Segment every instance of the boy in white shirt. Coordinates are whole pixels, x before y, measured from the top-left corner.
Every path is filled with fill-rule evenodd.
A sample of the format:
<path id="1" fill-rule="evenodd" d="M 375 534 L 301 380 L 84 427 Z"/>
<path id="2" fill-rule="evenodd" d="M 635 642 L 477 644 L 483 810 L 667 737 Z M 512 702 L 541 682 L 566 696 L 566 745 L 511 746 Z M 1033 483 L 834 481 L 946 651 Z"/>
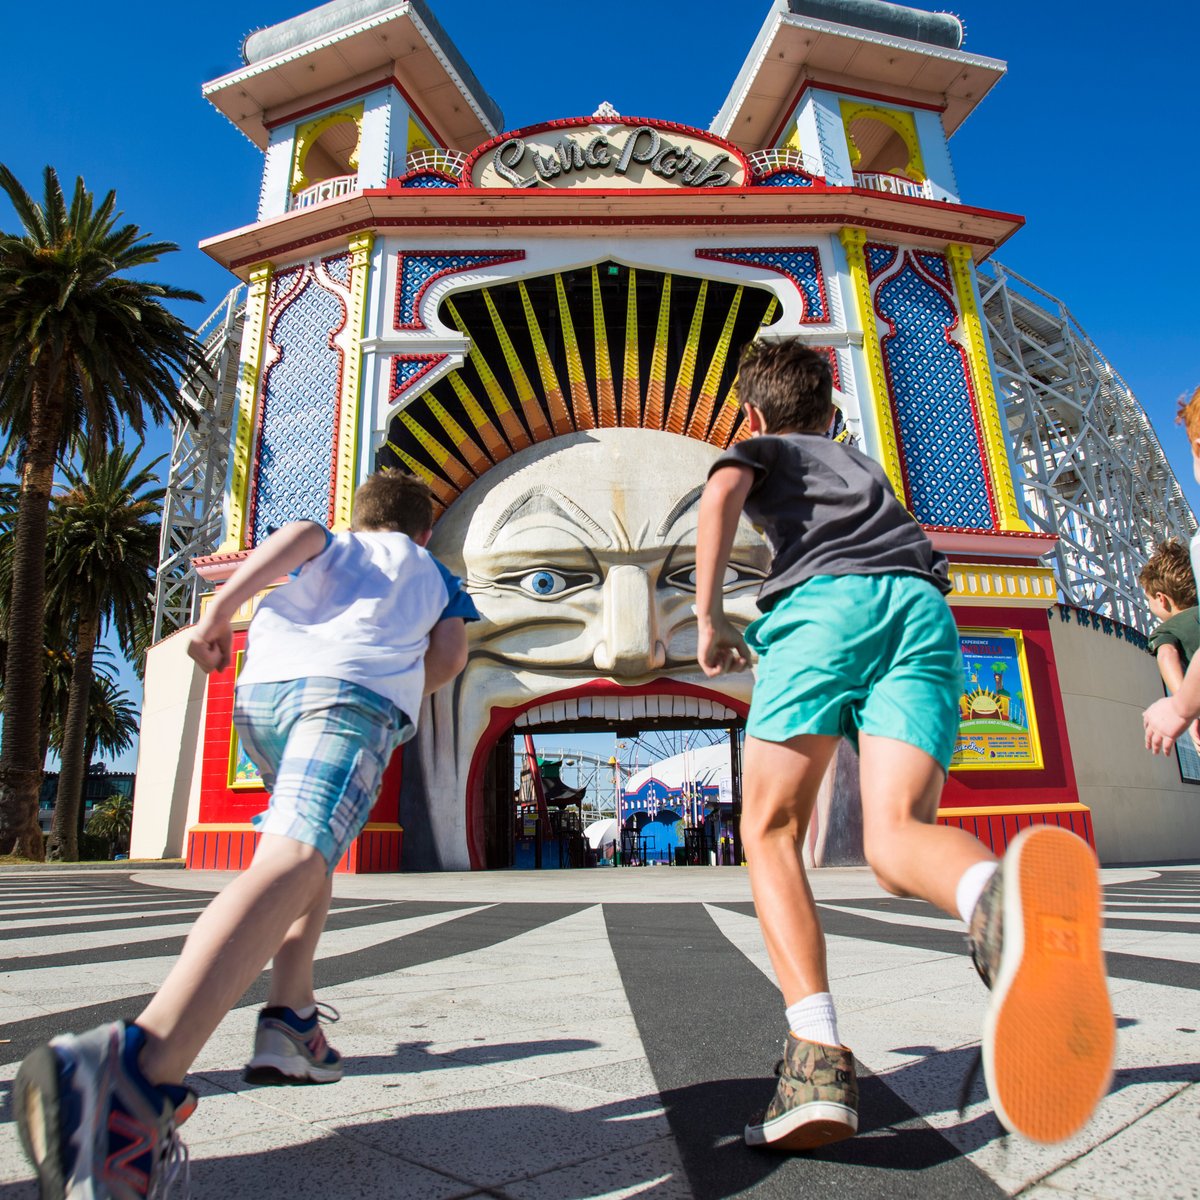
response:
<path id="1" fill-rule="evenodd" d="M 258 546 L 216 595 L 191 633 L 189 653 L 206 673 L 227 668 L 232 656 L 231 619 L 243 603 L 283 575 L 292 578 L 263 599 L 250 626 L 246 656 L 236 689 L 234 725 L 271 793 L 269 810 L 256 822 L 263 836 L 250 867 L 217 896 L 197 921 L 174 968 L 138 1020 L 57 1038 L 27 1056 L 17 1076 L 14 1107 L 24 1148 L 37 1169 L 43 1197 L 129 1200 L 156 1194 L 169 1183 L 183 1155 L 176 1129 L 194 1109 L 197 1098 L 181 1081 L 201 1047 L 268 962 L 273 960 L 268 1006 L 261 1012 L 248 1078 L 274 1082 L 330 1082 L 341 1077 L 341 1057 L 325 1043 L 315 1009 L 311 967 L 330 901 L 332 870 L 366 821 L 393 749 L 413 736 L 421 699 L 456 677 L 467 661 L 465 622 L 479 616 L 460 582 L 424 549 L 432 530 L 432 501 L 425 484 L 399 472 L 383 472 L 365 481 L 356 496 L 351 532 L 334 535 L 313 522 L 290 523 Z"/>

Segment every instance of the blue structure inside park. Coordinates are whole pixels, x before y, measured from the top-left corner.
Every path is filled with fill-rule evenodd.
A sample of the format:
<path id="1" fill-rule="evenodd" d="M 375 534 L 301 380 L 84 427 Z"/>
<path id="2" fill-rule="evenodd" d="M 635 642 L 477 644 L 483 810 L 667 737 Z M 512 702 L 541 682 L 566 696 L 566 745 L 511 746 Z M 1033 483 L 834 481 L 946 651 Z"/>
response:
<path id="1" fill-rule="evenodd" d="M 674 861 L 676 849 L 684 844 L 684 826 L 697 827 L 717 821 L 721 806 L 720 787 L 716 784 L 689 783 L 673 788 L 652 777 L 633 790 L 621 795 L 618 818 L 621 830 L 638 834 L 641 841 L 640 849 L 648 860 Z"/>

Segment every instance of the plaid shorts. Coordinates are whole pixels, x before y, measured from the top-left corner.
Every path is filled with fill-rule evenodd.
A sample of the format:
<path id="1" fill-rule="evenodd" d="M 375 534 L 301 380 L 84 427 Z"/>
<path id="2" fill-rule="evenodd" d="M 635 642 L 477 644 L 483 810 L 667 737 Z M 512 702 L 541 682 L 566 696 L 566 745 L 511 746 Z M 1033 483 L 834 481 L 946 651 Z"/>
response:
<path id="1" fill-rule="evenodd" d="M 244 750 L 259 768 L 271 797 L 269 808 L 253 820 L 259 832 L 284 836 L 316 847 L 331 872 L 366 823 L 378 794 L 383 772 L 395 748 L 412 737 L 415 731 L 408 717 L 390 701 L 359 685 L 333 678 L 313 677 L 291 681 L 250 684 L 236 688 L 233 720 Z"/>

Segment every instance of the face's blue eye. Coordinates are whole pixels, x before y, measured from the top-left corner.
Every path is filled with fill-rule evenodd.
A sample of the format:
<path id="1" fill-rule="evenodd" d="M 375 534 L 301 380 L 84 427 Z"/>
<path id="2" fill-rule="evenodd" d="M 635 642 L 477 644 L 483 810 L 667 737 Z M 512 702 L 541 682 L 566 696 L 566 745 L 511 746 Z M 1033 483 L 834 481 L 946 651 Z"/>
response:
<path id="1" fill-rule="evenodd" d="M 567 585 L 567 580 L 561 575 L 556 572 L 544 569 L 528 573 L 519 579 L 518 586 L 536 596 L 545 597 L 555 595 L 563 591 Z"/>

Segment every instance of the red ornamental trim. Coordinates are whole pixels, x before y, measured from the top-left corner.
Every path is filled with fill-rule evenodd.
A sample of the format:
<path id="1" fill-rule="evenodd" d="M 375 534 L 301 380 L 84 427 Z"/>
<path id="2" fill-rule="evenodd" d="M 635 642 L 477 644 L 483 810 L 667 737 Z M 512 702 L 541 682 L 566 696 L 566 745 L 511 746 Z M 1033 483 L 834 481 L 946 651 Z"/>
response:
<path id="1" fill-rule="evenodd" d="M 895 252 L 893 260 L 874 277 L 879 278 L 899 265 L 896 276 L 903 271 L 906 260 L 919 277 L 930 284 L 947 299 L 955 318 L 943 335 L 946 341 L 958 351 L 967 388 L 992 521 L 992 530 L 998 526 L 995 498 L 983 443 L 977 404 L 967 356 L 963 347 L 949 336 L 962 320 L 958 306 L 944 284 L 922 268 L 913 250 L 867 242 L 863 249 L 881 249 Z M 887 324 L 889 331 L 887 335 L 880 338 L 881 357 L 887 382 L 889 406 L 894 427 L 899 434 L 898 412 L 895 397 L 895 386 L 888 355 L 882 351 L 886 343 L 897 335 L 897 326 L 879 307 L 880 288 L 876 287 L 871 299 L 876 317 Z M 911 512 L 912 492 L 904 440 L 898 436 L 897 444 L 905 493 L 906 506 Z M 959 529 L 955 527 L 929 526 L 933 529 Z M 970 532 L 987 533 L 991 531 L 974 528 Z"/>
<path id="2" fill-rule="evenodd" d="M 460 188 L 487 193 L 506 189 L 473 189 L 470 182 L 474 167 L 481 158 L 512 139 L 523 138 L 539 133 L 557 130 L 593 126 L 647 127 L 660 131 L 698 138 L 724 151 L 741 165 L 747 185 L 753 174 L 744 152 L 731 142 L 704 130 L 678 123 L 651 118 L 629 117 L 621 115 L 613 120 L 591 116 L 561 119 L 528 126 L 499 134 L 475 149 L 466 160 L 459 183 Z M 710 192 L 716 189 L 654 189 L 667 191 L 690 190 Z M 515 191 L 539 189 L 510 189 Z M 643 189 L 625 189 L 639 191 Z"/>
<path id="3" fill-rule="evenodd" d="M 436 178 L 444 180 L 457 188 L 461 186 L 460 179 L 443 171 L 432 168 L 424 168 L 417 170 L 409 171 L 400 176 L 389 180 L 389 185 L 396 185 L 395 189 L 391 187 L 385 190 L 391 191 L 403 188 L 405 183 L 417 178 Z"/>
<path id="4" fill-rule="evenodd" d="M 635 216 L 622 215 L 554 217 L 372 217 L 333 228 L 318 234 L 266 249 L 260 247 L 255 253 L 229 261 L 229 268 L 234 270 L 261 263 L 265 256 L 280 257 L 296 251 L 336 241 L 351 234 L 367 230 L 446 228 L 484 229 L 617 227 L 623 229 L 635 224 L 651 227 L 784 226 L 820 225 L 835 228 L 847 224 L 885 232 L 927 237 L 995 250 L 999 243 L 992 239 L 961 232 L 932 234 L 927 226 L 915 226 L 866 218 L 862 213 L 831 213 L 827 214 L 780 214 L 772 216 L 707 215 L 685 216 Z M 910 204 L 939 205 L 943 202 L 901 197 L 895 199 Z M 500 189 L 471 189 L 473 195 L 494 197 Z M 878 196 L 860 189 L 828 189 L 832 192 Z M 712 194 L 708 189 L 679 189 L 676 195 L 685 191 Z M 390 193 L 379 190 L 368 194 L 383 196 Z M 528 194 L 515 188 L 512 195 Z M 762 189 L 747 189 L 761 196 Z"/>
<path id="5" fill-rule="evenodd" d="M 804 314 L 799 324 L 829 324 L 831 319 L 825 284 L 823 264 L 819 249 L 815 246 L 761 247 L 733 247 L 720 250 L 695 250 L 696 257 L 701 259 L 722 262 L 743 267 L 757 268 L 772 271 L 788 278 L 796 288 L 800 296 Z M 779 255 L 799 252 L 810 252 L 815 256 L 817 267 L 817 284 L 824 316 L 814 317 L 809 315 L 807 296 L 798 278 L 783 267 L 764 262 L 747 261 L 734 256 L 750 254 L 775 254 Z"/>
<path id="6" fill-rule="evenodd" d="M 389 369 L 389 403 L 395 402 L 397 398 L 409 390 L 420 380 L 432 371 L 450 356 L 445 353 L 436 354 L 398 354 L 390 356 L 391 365 Z M 395 365 L 399 362 L 425 362 L 425 366 L 401 385 L 397 386 Z"/>
<path id="7" fill-rule="evenodd" d="M 457 249 L 439 249 L 441 250 L 401 251 L 397 255 L 393 328 L 400 331 L 427 330 L 420 316 L 420 310 L 426 292 L 438 279 L 463 272 L 493 267 L 524 260 L 525 250 L 497 251 L 480 251 Z M 484 260 L 447 267 L 433 274 L 421 284 L 412 300 L 412 321 L 402 321 L 400 307 L 402 299 L 401 284 L 404 259 L 409 258 L 440 258 L 445 257 L 467 257 Z"/>

